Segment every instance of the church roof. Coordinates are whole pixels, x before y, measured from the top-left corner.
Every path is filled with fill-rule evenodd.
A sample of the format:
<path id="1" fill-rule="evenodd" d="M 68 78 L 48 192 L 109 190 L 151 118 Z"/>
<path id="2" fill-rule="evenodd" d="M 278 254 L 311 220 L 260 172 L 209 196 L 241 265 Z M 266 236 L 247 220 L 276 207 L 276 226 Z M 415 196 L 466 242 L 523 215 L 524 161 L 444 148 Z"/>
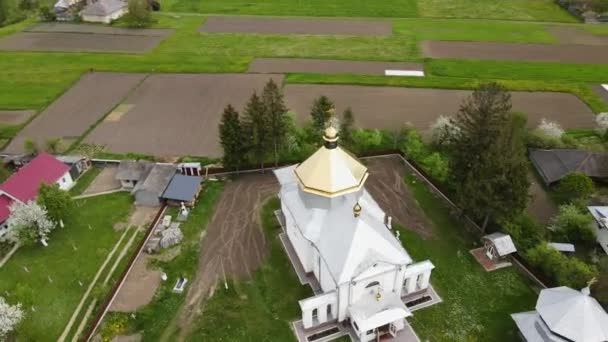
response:
<path id="1" fill-rule="evenodd" d="M 594 298 L 589 295 L 588 288 L 579 291 L 566 287 L 556 287 L 558 288 L 545 289 L 541 291 L 536 306 L 536 310 L 547 325 L 551 331 L 572 341 L 599 342 L 608 341 L 608 315 Z"/>
<path id="2" fill-rule="evenodd" d="M 310 157 L 295 168 L 295 174 L 301 187 L 304 191 L 318 195 L 329 197 L 333 197 L 360 190 L 363 186 L 368 174 L 367 168 L 354 157 L 338 146 L 338 136 L 336 131 L 333 127 L 329 127 L 325 132 L 325 145 L 318 150 Z"/>
<path id="3" fill-rule="evenodd" d="M 289 211 L 304 236 L 317 247 L 322 258 L 335 281 L 340 284 L 356 277 L 366 270 L 375 267 L 382 267 L 386 265 L 406 265 L 413 261 L 392 233 L 384 224 L 385 214 L 365 189 L 336 197 L 319 196 L 306 191 L 299 186 L 294 172 L 295 166 L 291 166 L 274 171 L 281 185 L 280 197 L 285 209 Z M 362 206 L 361 214 L 356 218 L 353 213 L 354 206 L 358 203 Z"/>

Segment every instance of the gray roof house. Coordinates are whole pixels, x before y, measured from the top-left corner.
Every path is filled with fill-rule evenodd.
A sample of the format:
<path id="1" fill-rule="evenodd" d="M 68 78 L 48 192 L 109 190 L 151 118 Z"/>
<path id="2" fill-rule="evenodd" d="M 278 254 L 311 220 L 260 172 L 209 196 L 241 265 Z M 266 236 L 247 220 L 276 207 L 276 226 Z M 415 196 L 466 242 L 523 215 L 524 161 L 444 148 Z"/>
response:
<path id="1" fill-rule="evenodd" d="M 160 204 L 161 197 L 171 180 L 175 176 L 176 166 L 172 164 L 155 164 L 151 169 L 146 178 L 135 186 L 131 193 L 135 196 L 135 202 L 137 205 L 148 206 L 159 206 Z"/>
<path id="2" fill-rule="evenodd" d="M 608 154 L 572 149 L 553 149 L 549 150 L 539 149 L 529 149 L 529 155 L 531 160 L 538 173 L 542 178 L 544 182 L 548 185 L 558 181 L 570 172 L 581 172 L 593 178 L 608 178 Z"/>
<path id="3" fill-rule="evenodd" d="M 186 204 L 192 204 L 196 198 L 200 189 L 200 185 L 202 181 L 202 178 L 198 176 L 188 176 L 180 174 L 176 174 L 172 179 L 162 195 L 162 198 L 174 202 L 183 202 Z"/>
<path id="4" fill-rule="evenodd" d="M 532 342 L 603 342 L 608 341 L 608 315 L 600 305 L 597 300 L 590 296 L 589 286 L 579 291 L 566 287 L 556 287 L 558 288 L 543 289 L 540 293 L 534 311 L 524 312 L 511 315 L 525 341 Z"/>
<path id="5" fill-rule="evenodd" d="M 128 9 L 128 5 L 126 1 L 120 0 L 98 0 L 88 4 L 80 13 L 83 21 L 88 22 L 98 22 L 107 24 L 127 13 Z"/>
<path id="6" fill-rule="evenodd" d="M 148 161 L 142 160 L 137 161 L 133 160 L 122 160 L 119 165 L 115 178 L 120 181 L 123 188 L 131 189 L 135 187 L 139 182 L 145 179 L 150 171 L 153 167 L 154 163 Z"/>

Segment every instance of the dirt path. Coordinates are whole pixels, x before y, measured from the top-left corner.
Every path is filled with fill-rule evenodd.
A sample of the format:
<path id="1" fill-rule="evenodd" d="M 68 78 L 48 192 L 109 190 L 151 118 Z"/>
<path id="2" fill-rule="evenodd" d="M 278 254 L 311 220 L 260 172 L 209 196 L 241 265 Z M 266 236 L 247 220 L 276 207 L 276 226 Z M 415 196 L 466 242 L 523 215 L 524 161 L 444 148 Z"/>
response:
<path id="1" fill-rule="evenodd" d="M 346 60 L 312 59 L 286 58 L 255 58 L 249 65 L 248 72 L 253 73 L 294 73 L 298 72 L 315 73 L 342 73 L 357 74 L 384 75 L 386 70 L 408 70 L 423 71 L 423 65 L 419 63 L 397 62 L 360 61 Z"/>
<path id="2" fill-rule="evenodd" d="M 374 198 L 380 207 L 388 214 L 393 217 L 394 222 L 402 225 L 406 228 L 412 230 L 425 238 L 433 236 L 432 226 L 423 212 L 415 201 L 410 191 L 403 183 L 403 179 L 406 169 L 401 160 L 397 157 L 381 157 L 377 158 L 367 158 L 363 160 L 368 167 L 370 175 L 366 183 L 366 188 Z"/>
<path id="3" fill-rule="evenodd" d="M 265 174 L 244 175 L 231 182 L 227 183 L 217 202 L 214 212 L 201 245 L 197 275 L 189 289 L 184 304 L 177 316 L 177 324 L 180 329 L 180 340 L 184 340 L 188 335 L 191 325 L 201 311 L 202 304 L 217 281 L 223 279 L 225 271 L 227 277 L 249 277 L 259 264 L 266 253 L 266 243 L 261 229 L 259 225 L 259 211 L 261 206 L 266 199 L 278 193 L 278 184 L 273 174 L 269 172 Z"/>

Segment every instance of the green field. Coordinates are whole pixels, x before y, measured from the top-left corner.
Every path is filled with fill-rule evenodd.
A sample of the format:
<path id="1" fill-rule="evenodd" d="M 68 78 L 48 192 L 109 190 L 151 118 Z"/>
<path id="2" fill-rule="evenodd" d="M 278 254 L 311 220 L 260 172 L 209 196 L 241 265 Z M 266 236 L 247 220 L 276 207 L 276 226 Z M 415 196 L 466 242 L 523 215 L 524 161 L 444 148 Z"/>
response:
<path id="1" fill-rule="evenodd" d="M 66 220 L 66 228 L 57 228 L 51 235 L 48 248 L 38 245 L 20 248 L 16 253 L 0 270 L 0 292 L 7 295 L 8 300 L 22 302 L 26 311 L 26 317 L 23 323 L 18 327 L 16 336 L 18 341 L 49 341 L 56 340 L 63 330 L 90 282 L 122 233 L 113 229 L 114 224 L 125 219 L 131 207 L 132 198 L 128 194 L 120 193 L 79 200 L 75 215 Z M 85 285 L 80 287 L 79 280 Z"/>

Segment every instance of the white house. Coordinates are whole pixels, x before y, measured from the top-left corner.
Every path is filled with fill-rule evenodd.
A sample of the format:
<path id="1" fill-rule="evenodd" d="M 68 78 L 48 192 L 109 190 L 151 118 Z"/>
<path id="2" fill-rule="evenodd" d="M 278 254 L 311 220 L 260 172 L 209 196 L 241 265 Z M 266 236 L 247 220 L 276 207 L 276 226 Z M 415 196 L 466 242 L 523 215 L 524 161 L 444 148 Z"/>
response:
<path id="1" fill-rule="evenodd" d="M 88 22 L 95 22 L 108 24 L 121 17 L 128 12 L 128 5 L 126 1 L 120 0 L 97 0 L 90 3 L 80 12 L 83 21 Z"/>
<path id="2" fill-rule="evenodd" d="M 300 300 L 303 325 L 306 330 L 333 321 L 350 323 L 360 341 L 376 340 L 378 336 L 388 334 L 394 335 L 405 326 L 405 318 L 412 315 L 402 300 L 403 296 L 427 290 L 433 265 L 430 261 L 414 262 L 390 229 L 387 216 L 364 187 L 368 174 L 368 169 L 355 158 L 338 146 L 337 131 L 331 127 L 325 131 L 325 144 L 309 158 L 300 164 L 279 169 L 274 172 L 281 186 L 279 195 L 287 235 L 305 272 L 314 277 L 320 286 L 321 294 Z"/>
<path id="3" fill-rule="evenodd" d="M 608 341 L 608 315 L 602 308 L 596 299 L 590 296 L 589 286 L 579 291 L 566 287 L 558 287 L 542 290 L 538 298 L 535 310 L 511 315 L 517 326 L 524 340 L 530 342 L 603 342 Z"/>

